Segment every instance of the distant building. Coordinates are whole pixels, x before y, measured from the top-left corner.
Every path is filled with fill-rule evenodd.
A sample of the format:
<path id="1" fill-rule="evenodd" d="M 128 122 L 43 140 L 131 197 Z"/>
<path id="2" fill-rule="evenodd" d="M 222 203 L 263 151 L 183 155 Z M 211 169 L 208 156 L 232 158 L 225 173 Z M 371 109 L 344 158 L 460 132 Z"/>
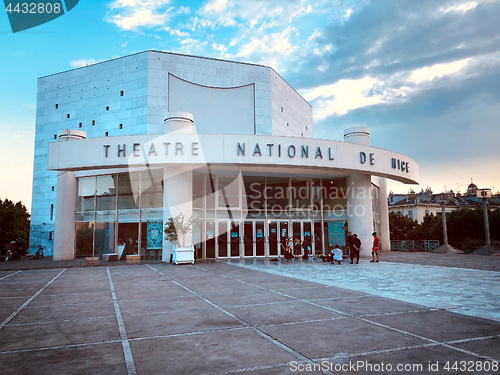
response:
<path id="1" fill-rule="evenodd" d="M 389 212 L 395 212 L 413 219 L 420 223 L 422 222 L 425 215 L 428 214 L 441 215 L 441 209 L 440 201 L 444 198 L 445 204 L 445 209 L 447 213 L 463 208 L 468 209 L 473 209 L 482 205 L 482 200 L 476 196 L 478 188 L 472 181 L 467 187 L 467 191 L 463 194 L 455 193 L 451 190 L 447 192 L 434 194 L 430 188 L 423 189 L 418 193 L 412 190 L 407 194 L 395 194 L 391 191 L 388 196 L 388 202 Z M 491 211 L 500 207 L 500 195 L 497 194 L 487 201 L 488 209 Z"/>

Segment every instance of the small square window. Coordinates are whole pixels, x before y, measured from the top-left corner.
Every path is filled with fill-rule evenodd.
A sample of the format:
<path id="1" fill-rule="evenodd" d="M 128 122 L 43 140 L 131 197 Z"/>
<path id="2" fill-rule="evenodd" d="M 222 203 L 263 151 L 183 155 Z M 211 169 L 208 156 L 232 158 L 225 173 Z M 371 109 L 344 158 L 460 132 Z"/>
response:
<path id="1" fill-rule="evenodd" d="M 55 104 L 55 109 L 58 109 L 58 104 Z"/>
<path id="2" fill-rule="evenodd" d="M 119 129 L 123 129 L 123 124 L 119 124 Z"/>
<path id="3" fill-rule="evenodd" d="M 57 134 L 54 134 L 54 140 L 57 140 Z"/>
<path id="4" fill-rule="evenodd" d="M 106 106 L 106 111 L 109 111 L 109 106 Z"/>
<path id="5" fill-rule="evenodd" d="M 108 132 L 105 132 L 105 136 L 107 137 L 108 136 Z"/>
<path id="6" fill-rule="evenodd" d="M 70 114 L 67 114 L 67 118 L 69 119 L 70 118 Z"/>
<path id="7" fill-rule="evenodd" d="M 305 128 L 306 132 L 308 129 L 307 125 Z"/>
<path id="8" fill-rule="evenodd" d="M 283 114 L 284 110 L 283 107 L 281 107 L 281 111 Z"/>
<path id="9" fill-rule="evenodd" d="M 92 120 L 92 126 L 95 126 L 95 120 Z"/>
<path id="10" fill-rule="evenodd" d="M 304 135 L 304 133 L 301 133 L 302 138 Z"/>
<path id="11" fill-rule="evenodd" d="M 124 90 L 120 91 L 120 96 L 124 96 L 124 91 L 122 91 Z"/>
<path id="12" fill-rule="evenodd" d="M 287 127 L 289 127 L 289 123 L 286 123 Z"/>
<path id="13" fill-rule="evenodd" d="M 79 128 L 82 128 L 82 122 L 79 123 Z"/>

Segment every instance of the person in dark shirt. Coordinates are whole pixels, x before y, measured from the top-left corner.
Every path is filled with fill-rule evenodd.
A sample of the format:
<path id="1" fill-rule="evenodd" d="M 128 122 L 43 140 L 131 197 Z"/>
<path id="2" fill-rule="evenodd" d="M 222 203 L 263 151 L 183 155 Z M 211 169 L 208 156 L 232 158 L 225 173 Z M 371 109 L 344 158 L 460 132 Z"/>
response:
<path id="1" fill-rule="evenodd" d="M 354 253 L 355 249 L 353 245 L 353 239 L 354 239 L 351 232 L 349 230 L 348 235 L 346 241 L 346 248 L 348 249 L 350 257 L 350 262 L 352 265 L 354 257 Z"/>
<path id="2" fill-rule="evenodd" d="M 352 244 L 350 258 L 350 263 L 353 264 L 354 257 L 355 259 L 356 257 L 356 264 L 360 263 L 359 262 L 359 258 L 361 246 L 361 241 L 358 239 L 356 234 L 353 234 L 352 237 Z"/>

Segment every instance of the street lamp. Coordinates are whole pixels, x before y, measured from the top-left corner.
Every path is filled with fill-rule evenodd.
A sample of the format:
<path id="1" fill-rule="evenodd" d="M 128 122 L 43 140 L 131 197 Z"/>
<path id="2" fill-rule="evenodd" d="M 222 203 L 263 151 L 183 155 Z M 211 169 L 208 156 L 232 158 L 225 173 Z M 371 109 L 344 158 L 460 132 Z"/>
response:
<path id="1" fill-rule="evenodd" d="M 483 247 L 475 251 L 473 254 L 478 255 L 490 255 L 500 253 L 500 251 L 491 245 L 489 226 L 488 212 L 487 205 L 487 199 L 491 199 L 492 197 L 491 189 L 478 189 L 476 193 L 478 198 L 482 199 L 484 219 L 485 231 L 486 245 Z"/>
<path id="2" fill-rule="evenodd" d="M 442 193 L 441 195 L 440 193 L 440 200 L 439 202 L 441 206 L 442 216 L 443 235 L 444 239 L 444 244 L 437 248 L 431 251 L 434 253 L 460 252 L 456 249 L 455 248 L 448 244 L 447 226 L 446 219 L 446 212 L 445 208 L 446 198 L 446 193 Z"/>

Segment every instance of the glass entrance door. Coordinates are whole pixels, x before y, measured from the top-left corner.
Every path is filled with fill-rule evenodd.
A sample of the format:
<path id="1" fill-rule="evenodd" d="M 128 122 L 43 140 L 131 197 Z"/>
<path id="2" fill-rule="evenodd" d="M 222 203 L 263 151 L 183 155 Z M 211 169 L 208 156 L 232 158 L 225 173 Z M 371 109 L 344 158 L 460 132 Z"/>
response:
<path id="1" fill-rule="evenodd" d="M 233 257 L 240 257 L 240 227 L 238 222 L 231 222 L 229 223 L 230 227 L 230 256 Z"/>
<path id="2" fill-rule="evenodd" d="M 228 223 L 225 221 L 219 221 L 218 224 L 218 235 L 217 239 L 218 251 L 218 256 L 219 258 L 223 258 L 228 257 L 228 249 L 229 245 L 228 240 L 228 234 L 227 227 Z"/>
<path id="3" fill-rule="evenodd" d="M 216 248 L 215 239 L 215 230 L 214 232 L 215 227 L 215 223 L 207 221 L 206 224 L 206 258 L 212 259 L 215 258 L 215 246 Z"/>
<path id="4" fill-rule="evenodd" d="M 279 249 L 278 230 L 278 226 L 276 221 L 270 221 L 268 224 L 268 246 L 269 256 L 273 257 L 275 256 L 279 256 L 280 252 Z"/>
<path id="5" fill-rule="evenodd" d="M 252 257 L 254 256 L 253 252 L 254 246 L 254 239 L 253 222 L 251 221 L 245 221 L 244 224 L 243 238 L 244 256 L 247 257 Z"/>
<path id="6" fill-rule="evenodd" d="M 265 234 L 264 221 L 256 221 L 255 224 L 255 256 L 265 256 Z"/>
<path id="7" fill-rule="evenodd" d="M 296 257 L 300 257 L 302 254 L 302 226 L 300 221 L 294 221 L 292 224 L 293 236 L 292 234 L 293 242 L 293 255 Z"/>
<path id="8" fill-rule="evenodd" d="M 290 242 L 291 242 L 289 235 L 288 226 L 288 222 L 286 221 L 280 221 L 279 224 L 279 234 L 280 248 L 279 253 L 283 256 L 288 247 Z"/>

